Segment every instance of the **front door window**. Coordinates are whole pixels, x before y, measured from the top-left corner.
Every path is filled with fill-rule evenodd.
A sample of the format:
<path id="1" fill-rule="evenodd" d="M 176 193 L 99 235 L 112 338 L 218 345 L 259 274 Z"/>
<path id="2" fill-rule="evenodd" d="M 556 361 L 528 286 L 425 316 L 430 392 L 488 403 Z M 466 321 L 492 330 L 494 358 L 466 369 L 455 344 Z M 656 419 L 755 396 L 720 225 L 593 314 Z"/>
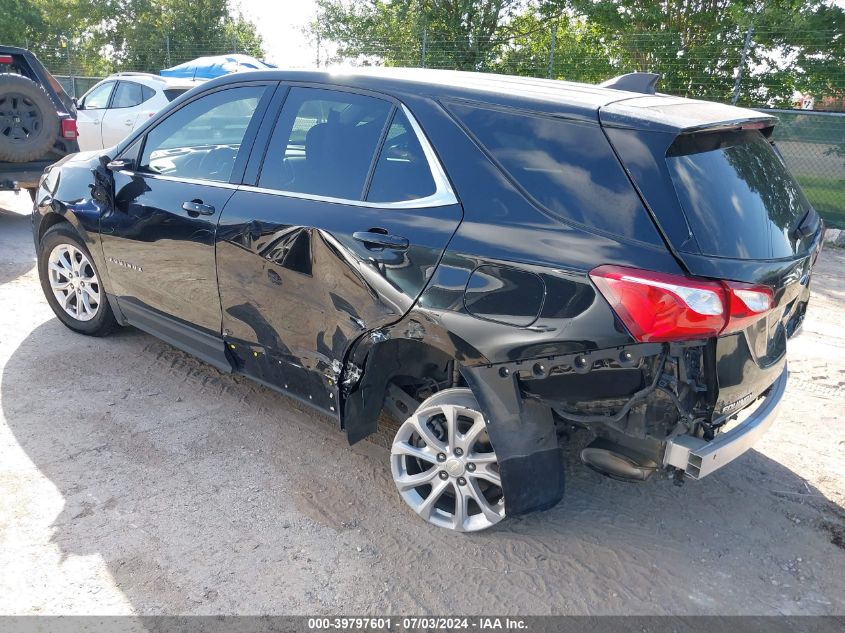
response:
<path id="1" fill-rule="evenodd" d="M 143 150 L 138 171 L 152 174 L 211 181 L 226 182 L 230 179 L 239 149 L 265 88 L 264 86 L 248 86 L 227 89 L 212 93 L 184 106 L 149 132 Z"/>

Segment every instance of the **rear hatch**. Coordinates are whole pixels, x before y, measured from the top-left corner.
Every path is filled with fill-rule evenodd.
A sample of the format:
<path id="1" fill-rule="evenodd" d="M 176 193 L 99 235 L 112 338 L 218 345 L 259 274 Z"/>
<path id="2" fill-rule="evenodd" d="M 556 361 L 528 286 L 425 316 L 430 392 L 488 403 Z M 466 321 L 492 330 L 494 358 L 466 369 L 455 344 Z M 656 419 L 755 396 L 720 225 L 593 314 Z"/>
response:
<path id="1" fill-rule="evenodd" d="M 777 119 L 752 111 L 722 105 L 657 95 L 620 100 L 601 109 L 600 116 L 605 132 L 677 259 L 691 276 L 765 285 L 774 292 L 773 308 L 739 332 L 719 337 L 711 347 L 715 383 L 713 391 L 714 416 L 728 416 L 749 404 L 776 380 L 785 367 L 786 340 L 801 324 L 808 299 L 811 268 L 821 243 L 822 223 L 769 139 Z"/>

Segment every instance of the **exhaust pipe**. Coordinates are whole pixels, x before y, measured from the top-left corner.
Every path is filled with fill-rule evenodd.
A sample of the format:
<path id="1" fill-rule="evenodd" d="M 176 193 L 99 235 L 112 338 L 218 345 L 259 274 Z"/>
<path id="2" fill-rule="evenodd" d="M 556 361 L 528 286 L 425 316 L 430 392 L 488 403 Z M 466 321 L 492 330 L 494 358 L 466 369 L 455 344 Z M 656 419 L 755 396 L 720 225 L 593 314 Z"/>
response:
<path id="1" fill-rule="evenodd" d="M 626 447 L 603 438 L 597 438 L 581 451 L 580 456 L 583 463 L 594 470 L 606 476 L 623 481 L 646 481 L 658 468 L 658 464 L 650 458 L 637 453 Z"/>

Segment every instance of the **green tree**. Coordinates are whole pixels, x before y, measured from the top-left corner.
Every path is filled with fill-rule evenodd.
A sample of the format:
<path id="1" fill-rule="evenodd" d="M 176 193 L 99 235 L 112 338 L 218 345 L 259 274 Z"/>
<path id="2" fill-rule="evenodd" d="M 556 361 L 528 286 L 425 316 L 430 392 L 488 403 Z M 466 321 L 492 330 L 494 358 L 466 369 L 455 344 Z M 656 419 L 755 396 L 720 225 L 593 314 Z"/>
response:
<path id="1" fill-rule="evenodd" d="M 535 0 L 360 0 L 352 3 L 347 0 L 317 0 L 318 16 L 309 29 L 316 40 L 333 42 L 338 46 L 336 60 L 352 60 L 361 63 L 383 63 L 387 65 L 423 65 L 431 67 L 470 70 L 484 70 L 503 43 L 518 33 L 517 17 L 527 10 L 551 15 L 560 2 Z"/>
<path id="2" fill-rule="evenodd" d="M 168 64 L 173 65 L 204 55 L 240 52 L 263 58 L 263 42 L 254 25 L 240 14 L 233 12 L 230 0 L 100 0 L 96 3 L 85 0 L 2 0 L 13 5 L 0 23 L 0 42 L 30 47 L 54 73 L 99 76 L 118 70 L 157 72 Z"/>
<path id="3" fill-rule="evenodd" d="M 828 84 L 835 74 L 841 86 L 843 79 L 841 68 L 845 55 L 842 39 L 833 37 L 836 32 L 841 33 L 843 10 L 819 0 L 568 0 L 567 5 L 574 14 L 582 16 L 619 44 L 622 55 L 615 63 L 620 69 L 658 72 L 662 75 L 661 90 L 674 94 L 723 100 L 731 98 L 748 28 L 753 26 L 754 30 L 742 80 L 741 103 L 784 105 L 789 102 L 795 89 Z"/>
<path id="4" fill-rule="evenodd" d="M 115 43 L 114 64 L 117 69 L 157 71 L 169 65 L 175 65 L 200 56 L 238 52 L 264 57 L 263 42 L 254 25 L 239 14 L 233 16 L 229 0 L 123 0 L 124 7 L 116 21 L 113 38 Z"/>
<path id="5" fill-rule="evenodd" d="M 0 42 L 9 45 L 15 45 L 24 46 L 45 28 L 41 10 L 34 0 L 3 0 L 2 17 L 0 21 Z"/>
<path id="6" fill-rule="evenodd" d="M 583 19 L 564 15 L 546 19 L 540 14 L 531 12 L 519 16 L 512 22 L 513 35 L 503 41 L 497 56 L 490 67 L 497 72 L 529 76 L 547 76 L 557 79 L 595 83 L 611 77 L 617 71 L 613 60 L 619 57 L 619 52 L 613 40 L 605 36 L 597 26 Z"/>

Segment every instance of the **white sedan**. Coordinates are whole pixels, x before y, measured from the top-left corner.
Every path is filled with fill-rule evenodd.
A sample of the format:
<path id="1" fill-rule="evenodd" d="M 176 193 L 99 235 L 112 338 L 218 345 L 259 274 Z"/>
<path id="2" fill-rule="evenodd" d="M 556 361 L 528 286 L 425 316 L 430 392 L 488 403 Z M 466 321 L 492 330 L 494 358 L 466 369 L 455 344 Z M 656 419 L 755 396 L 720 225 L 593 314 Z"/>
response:
<path id="1" fill-rule="evenodd" d="M 116 145 L 132 131 L 181 94 L 198 85 L 201 81 L 168 78 L 146 73 L 118 73 L 108 77 L 91 88 L 77 103 L 77 113 L 78 139 L 80 151 L 103 149 Z"/>

